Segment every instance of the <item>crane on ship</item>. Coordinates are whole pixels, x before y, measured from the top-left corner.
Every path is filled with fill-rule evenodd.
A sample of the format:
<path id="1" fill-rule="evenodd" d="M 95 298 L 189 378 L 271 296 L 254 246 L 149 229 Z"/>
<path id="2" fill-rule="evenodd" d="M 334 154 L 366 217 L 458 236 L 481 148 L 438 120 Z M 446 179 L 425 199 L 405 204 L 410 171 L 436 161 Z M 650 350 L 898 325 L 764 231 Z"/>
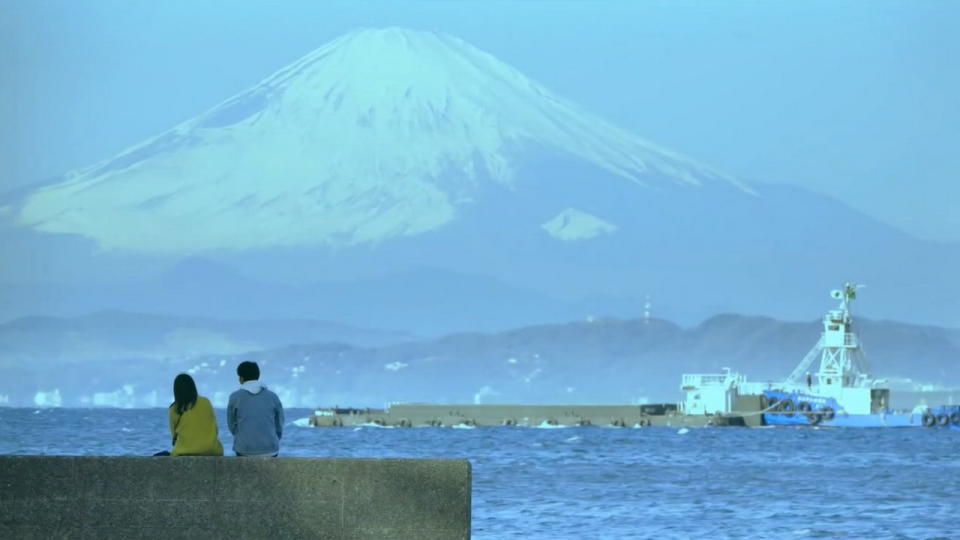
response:
<path id="1" fill-rule="evenodd" d="M 831 296 L 840 301 L 839 306 L 825 315 L 823 319 L 823 330 L 818 341 L 786 379 L 785 384 L 792 386 L 811 386 L 814 381 L 810 371 L 815 362 L 819 361 L 816 377 L 816 382 L 821 389 L 851 387 L 869 387 L 873 382 L 869 374 L 869 368 L 858 337 L 853 329 L 850 305 L 856 298 L 857 290 L 866 286 L 847 281 L 842 289 L 831 291 Z"/>

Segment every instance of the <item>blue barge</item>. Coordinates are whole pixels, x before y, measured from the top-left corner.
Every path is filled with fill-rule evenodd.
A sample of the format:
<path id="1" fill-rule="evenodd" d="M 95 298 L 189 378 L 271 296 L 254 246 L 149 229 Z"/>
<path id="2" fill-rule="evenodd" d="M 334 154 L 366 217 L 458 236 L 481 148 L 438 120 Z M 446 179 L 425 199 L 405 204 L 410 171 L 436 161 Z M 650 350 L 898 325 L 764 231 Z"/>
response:
<path id="1" fill-rule="evenodd" d="M 764 409 L 763 417 L 765 425 L 796 426 L 852 427 L 919 427 L 960 429 L 960 405 L 931 408 L 918 408 L 909 412 L 886 410 L 875 411 L 868 414 L 849 414 L 835 398 L 825 397 L 803 392 L 790 392 L 779 390 L 765 390 L 761 402 Z"/>

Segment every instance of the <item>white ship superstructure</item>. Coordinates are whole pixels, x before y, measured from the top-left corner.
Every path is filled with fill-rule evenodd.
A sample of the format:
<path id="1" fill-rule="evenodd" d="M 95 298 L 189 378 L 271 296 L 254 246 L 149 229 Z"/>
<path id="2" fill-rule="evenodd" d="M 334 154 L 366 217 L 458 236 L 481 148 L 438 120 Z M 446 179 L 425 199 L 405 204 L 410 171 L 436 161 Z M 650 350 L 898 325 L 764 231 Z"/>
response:
<path id="1" fill-rule="evenodd" d="M 743 410 L 737 407 L 738 399 L 748 396 L 763 396 L 761 409 L 772 414 L 783 412 L 786 418 L 811 417 L 816 423 L 823 419 L 816 411 L 826 408 L 828 416 L 886 414 L 889 404 L 889 390 L 879 386 L 886 381 L 871 378 L 860 340 L 854 330 L 850 304 L 862 286 L 847 282 L 842 289 L 832 291 L 830 296 L 840 301 L 838 307 L 829 311 L 823 318 L 823 328 L 819 340 L 783 382 L 747 382 L 746 377 L 727 368 L 720 374 L 683 374 L 681 389 L 686 393 L 682 408 L 686 414 L 728 414 Z"/>
<path id="2" fill-rule="evenodd" d="M 854 332 L 849 303 L 856 298 L 856 291 L 860 286 L 853 283 L 846 283 L 843 289 L 832 291 L 831 296 L 841 301 L 838 308 L 830 311 L 823 317 L 823 329 L 820 339 L 780 387 L 785 390 L 793 390 L 812 393 L 818 396 L 833 398 L 850 414 L 868 414 L 886 409 L 889 402 L 889 389 L 876 387 L 886 381 L 873 379 L 869 373 L 869 369 L 858 335 Z M 818 369 L 813 374 L 810 369 L 819 361 Z"/>

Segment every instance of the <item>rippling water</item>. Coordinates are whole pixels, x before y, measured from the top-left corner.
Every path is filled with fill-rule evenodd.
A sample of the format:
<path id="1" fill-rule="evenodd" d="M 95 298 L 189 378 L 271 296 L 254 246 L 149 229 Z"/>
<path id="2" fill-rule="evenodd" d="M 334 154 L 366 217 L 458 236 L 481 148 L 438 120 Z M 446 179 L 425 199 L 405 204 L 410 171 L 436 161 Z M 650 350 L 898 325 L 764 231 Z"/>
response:
<path id="1" fill-rule="evenodd" d="M 290 411 L 281 455 L 315 457 L 458 457 L 470 459 L 474 468 L 473 505 L 473 537 L 480 539 L 519 538 L 960 538 L 960 431 L 917 429 L 868 430 L 704 428 L 682 432 L 666 428 L 628 429 L 595 427 L 556 429 L 512 428 L 446 429 L 438 428 L 391 429 L 377 428 L 322 429 L 296 426 L 296 419 L 308 416 L 308 410 Z M 55 409 L 0 409 L 0 454 L 148 455 L 167 447 L 166 410 Z M 226 430 L 223 411 L 219 411 L 223 446 L 230 448 L 232 441 Z"/>

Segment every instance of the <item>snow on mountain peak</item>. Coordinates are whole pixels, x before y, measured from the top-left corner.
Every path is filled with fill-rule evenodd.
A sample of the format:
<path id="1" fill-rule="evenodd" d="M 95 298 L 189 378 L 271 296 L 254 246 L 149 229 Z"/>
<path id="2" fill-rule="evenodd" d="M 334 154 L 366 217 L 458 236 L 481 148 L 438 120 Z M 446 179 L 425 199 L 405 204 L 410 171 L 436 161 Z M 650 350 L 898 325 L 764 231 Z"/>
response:
<path id="1" fill-rule="evenodd" d="M 546 232 L 555 238 L 565 241 L 582 240 L 593 238 L 603 234 L 610 234 L 619 230 L 616 225 L 586 212 L 573 208 L 567 208 L 541 226 Z"/>
<path id="2" fill-rule="evenodd" d="M 692 186 L 711 180 L 750 190 L 732 179 L 646 141 L 581 110 L 490 55 L 454 37 L 431 32 L 390 28 L 361 30 L 337 38 L 247 90 L 199 116 L 89 168 L 69 173 L 62 182 L 38 189 L 26 199 L 17 220 L 40 231 L 79 234 L 96 239 L 104 248 L 188 254 L 213 249 L 235 250 L 270 246 L 352 245 L 425 232 L 455 219 L 459 202 L 469 200 L 483 178 L 514 188 L 523 148 L 529 145 L 571 156 L 638 184 L 668 181 Z"/>

